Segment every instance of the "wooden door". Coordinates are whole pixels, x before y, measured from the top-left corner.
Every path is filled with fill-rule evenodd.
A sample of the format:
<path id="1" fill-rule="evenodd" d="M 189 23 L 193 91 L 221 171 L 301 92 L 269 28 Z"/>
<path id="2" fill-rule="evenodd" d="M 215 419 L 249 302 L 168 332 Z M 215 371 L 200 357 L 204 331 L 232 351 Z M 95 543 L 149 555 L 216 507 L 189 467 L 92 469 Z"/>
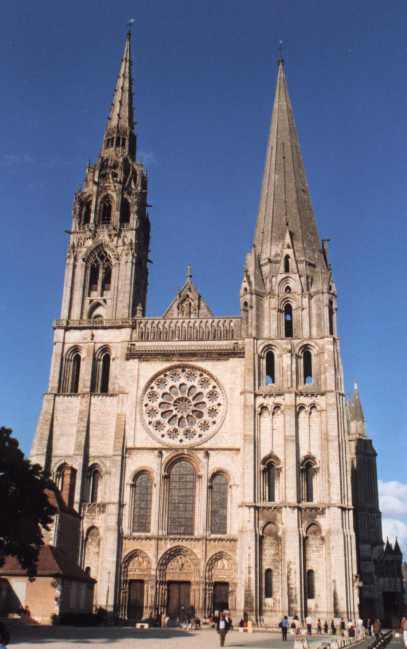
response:
<path id="1" fill-rule="evenodd" d="M 189 582 L 174 581 L 168 583 L 167 615 L 171 618 L 178 618 L 182 620 L 189 612 L 190 608 L 190 599 L 191 583 Z"/>
<path id="2" fill-rule="evenodd" d="M 229 582 L 215 582 L 213 589 L 213 610 L 220 612 L 224 610 L 229 610 Z"/>
<path id="3" fill-rule="evenodd" d="M 127 616 L 129 620 L 141 620 L 143 616 L 144 606 L 144 580 L 130 580 L 128 586 L 128 601 Z"/>

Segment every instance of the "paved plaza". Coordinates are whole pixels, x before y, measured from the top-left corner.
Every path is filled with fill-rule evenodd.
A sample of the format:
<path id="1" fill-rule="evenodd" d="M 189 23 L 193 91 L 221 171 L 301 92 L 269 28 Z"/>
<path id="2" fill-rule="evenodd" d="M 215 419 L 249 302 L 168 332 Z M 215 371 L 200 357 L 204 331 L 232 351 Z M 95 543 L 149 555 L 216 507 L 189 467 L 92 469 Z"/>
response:
<path id="1" fill-rule="evenodd" d="M 52 649 L 68 649 L 72 644 L 91 645 L 96 648 L 105 647 L 107 643 L 113 643 L 117 649 L 132 649 L 136 647 L 142 649 L 206 649 L 219 646 L 219 637 L 215 630 L 207 629 L 196 632 L 191 632 L 180 629 L 159 629 L 137 630 L 133 627 L 111 627 L 81 628 L 66 626 L 58 626 L 10 625 L 11 639 L 10 646 L 18 645 L 22 648 L 41 649 L 44 644 L 52 644 Z M 286 643 L 282 641 L 279 632 L 255 632 L 250 634 L 233 631 L 227 635 L 225 646 L 237 648 L 280 649 L 293 649 L 294 641 L 290 637 Z M 332 639 L 332 636 L 314 636 L 309 639 L 310 647 L 314 649 L 324 641 Z M 402 649 L 402 641 L 394 640 L 389 647 L 393 649 Z M 360 645 L 365 649 L 365 644 Z"/>

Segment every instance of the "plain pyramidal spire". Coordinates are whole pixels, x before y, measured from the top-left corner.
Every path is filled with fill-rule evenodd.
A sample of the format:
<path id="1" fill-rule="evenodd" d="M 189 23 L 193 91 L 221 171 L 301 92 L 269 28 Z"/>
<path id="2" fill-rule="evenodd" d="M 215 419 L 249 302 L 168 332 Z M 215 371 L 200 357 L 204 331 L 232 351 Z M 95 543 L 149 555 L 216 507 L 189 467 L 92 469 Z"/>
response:
<path id="1" fill-rule="evenodd" d="M 284 61 L 280 56 L 278 63 L 278 74 L 266 157 L 254 243 L 262 264 L 269 260 L 277 257 L 281 252 L 281 248 L 288 229 L 291 233 L 297 259 L 305 259 L 315 263 L 322 260 L 321 247 L 305 173 L 303 161 L 287 84 Z"/>
<path id="2" fill-rule="evenodd" d="M 104 136 L 103 147 L 104 154 L 114 151 L 118 153 L 128 154 L 135 156 L 136 141 L 134 125 L 133 102 L 133 86 L 132 71 L 131 48 L 131 32 L 128 31 L 125 41 L 124 50 L 115 87 L 112 104 Z"/>

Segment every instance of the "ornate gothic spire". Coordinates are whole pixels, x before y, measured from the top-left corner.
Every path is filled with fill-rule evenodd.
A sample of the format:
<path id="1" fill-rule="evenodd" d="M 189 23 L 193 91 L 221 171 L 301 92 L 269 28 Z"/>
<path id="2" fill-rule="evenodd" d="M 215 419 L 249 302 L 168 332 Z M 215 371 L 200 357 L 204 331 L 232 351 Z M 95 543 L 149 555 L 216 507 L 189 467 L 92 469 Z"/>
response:
<path id="1" fill-rule="evenodd" d="M 360 399 L 358 385 L 356 382 L 354 385 L 354 391 L 351 399 L 349 402 L 349 409 L 351 424 L 351 432 L 357 436 L 362 437 L 366 437 L 365 422 L 364 415 Z"/>
<path id="2" fill-rule="evenodd" d="M 104 136 L 103 147 L 103 155 L 108 155 L 114 152 L 121 154 L 128 154 L 135 157 L 136 139 L 134 128 L 133 105 L 133 88 L 131 52 L 131 32 L 129 31 L 126 37 L 125 45 L 114 93 L 112 105 L 108 121 Z"/>
<path id="3" fill-rule="evenodd" d="M 275 259 L 279 254 L 288 228 L 291 232 L 297 260 L 305 259 L 315 263 L 322 261 L 321 248 L 315 220 L 291 104 L 288 91 L 284 65 L 284 61 L 280 58 L 278 62 L 278 75 L 261 194 L 254 243 L 262 265 L 269 259 Z"/>

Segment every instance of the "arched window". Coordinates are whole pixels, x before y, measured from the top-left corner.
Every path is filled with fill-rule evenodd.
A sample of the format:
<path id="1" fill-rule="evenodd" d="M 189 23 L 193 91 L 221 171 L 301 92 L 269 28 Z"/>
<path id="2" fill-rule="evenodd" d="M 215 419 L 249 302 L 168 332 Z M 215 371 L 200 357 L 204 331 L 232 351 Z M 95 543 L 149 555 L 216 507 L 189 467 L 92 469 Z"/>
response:
<path id="1" fill-rule="evenodd" d="M 315 469 L 312 461 L 309 460 L 304 463 L 303 468 L 303 500 L 307 502 L 313 502 L 314 498 L 314 479 Z"/>
<path id="2" fill-rule="evenodd" d="M 64 463 L 64 464 L 60 465 L 56 471 L 54 481 L 56 486 L 60 492 L 62 492 L 64 485 L 64 480 L 67 467 L 68 466 Z"/>
<path id="3" fill-rule="evenodd" d="M 94 370 L 92 391 L 96 393 L 107 394 L 109 390 L 110 369 L 111 359 L 110 352 L 106 347 L 98 351 L 96 356 Z"/>
<path id="4" fill-rule="evenodd" d="M 111 222 L 112 214 L 112 202 L 109 196 L 105 196 L 102 201 L 100 206 L 99 219 L 99 224 L 108 224 Z"/>
<path id="5" fill-rule="evenodd" d="M 265 494 L 267 502 L 274 502 L 276 498 L 275 499 L 276 485 L 276 468 L 273 462 L 269 462 L 266 467 L 265 472 Z"/>
<path id="6" fill-rule="evenodd" d="M 91 202 L 90 200 L 83 202 L 81 213 L 81 220 L 82 224 L 88 224 L 90 223 L 91 211 Z"/>
<path id="7" fill-rule="evenodd" d="M 142 471 L 134 478 L 132 489 L 132 532 L 139 533 L 150 533 L 151 524 L 152 485 L 152 479 L 147 471 Z"/>
<path id="8" fill-rule="evenodd" d="M 310 599 L 314 599 L 315 597 L 315 575 L 314 570 L 307 570 L 306 577 L 306 582 L 307 598 Z"/>
<path id="9" fill-rule="evenodd" d="M 65 359 L 63 376 L 62 387 L 62 391 L 68 393 L 78 393 L 79 389 L 79 385 L 81 361 L 81 356 L 78 348 L 73 348 L 67 352 Z"/>
<path id="10" fill-rule="evenodd" d="M 290 304 L 286 304 L 284 308 L 284 333 L 285 337 L 293 337 L 293 320 L 292 307 Z"/>
<path id="11" fill-rule="evenodd" d="M 273 574 L 272 569 L 267 569 L 265 570 L 264 581 L 264 597 L 269 598 L 273 597 Z"/>
<path id="12" fill-rule="evenodd" d="M 88 501 L 91 503 L 97 503 L 98 501 L 101 476 L 100 472 L 97 466 L 93 466 L 89 468 L 88 475 Z"/>
<path id="13" fill-rule="evenodd" d="M 289 255 L 285 255 L 284 260 L 284 271 L 285 273 L 289 273 L 290 271 L 290 257 Z"/>
<path id="14" fill-rule="evenodd" d="M 267 351 L 265 358 L 265 384 L 275 384 L 275 356 L 273 351 Z"/>
<path id="15" fill-rule="evenodd" d="M 328 310 L 329 322 L 329 333 L 330 335 L 334 335 L 334 312 L 333 301 L 329 300 Z"/>
<path id="16" fill-rule="evenodd" d="M 304 384 L 312 384 L 313 382 L 312 359 L 312 355 L 310 350 L 306 349 L 303 353 L 303 380 Z"/>
<path id="17" fill-rule="evenodd" d="M 168 534 L 173 535 L 194 535 L 195 498 L 196 477 L 194 469 L 190 463 L 184 460 L 180 460 L 174 464 L 171 468 L 169 476 L 168 501 Z"/>
<path id="18" fill-rule="evenodd" d="M 227 534 L 227 520 L 228 498 L 228 482 L 226 477 L 223 473 L 218 473 L 211 479 L 211 505 L 210 530 L 212 534 Z"/>
<path id="19" fill-rule="evenodd" d="M 88 258 L 87 263 L 89 276 L 88 283 L 88 296 L 103 295 L 110 291 L 111 287 L 112 273 L 112 267 L 110 259 L 103 247 L 104 246 L 99 246 L 91 252 Z"/>
<path id="20" fill-rule="evenodd" d="M 130 206 L 129 202 L 125 197 L 122 201 L 121 205 L 120 216 L 120 223 L 123 224 L 128 224 L 130 221 Z"/>

